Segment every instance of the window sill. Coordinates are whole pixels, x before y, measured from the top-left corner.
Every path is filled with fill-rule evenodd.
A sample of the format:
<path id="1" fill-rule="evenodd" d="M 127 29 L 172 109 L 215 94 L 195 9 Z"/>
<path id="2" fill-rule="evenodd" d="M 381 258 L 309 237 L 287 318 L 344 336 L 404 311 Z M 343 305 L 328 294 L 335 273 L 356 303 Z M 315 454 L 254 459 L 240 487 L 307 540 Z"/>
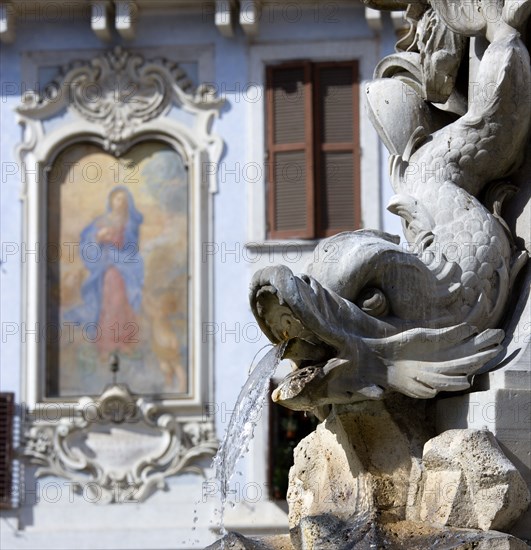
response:
<path id="1" fill-rule="evenodd" d="M 251 241 L 244 244 L 245 248 L 252 250 L 265 250 L 263 249 L 281 250 L 287 247 L 296 247 L 302 251 L 312 251 L 321 241 L 321 239 L 285 239 L 281 240 L 275 239 L 276 240 Z"/>

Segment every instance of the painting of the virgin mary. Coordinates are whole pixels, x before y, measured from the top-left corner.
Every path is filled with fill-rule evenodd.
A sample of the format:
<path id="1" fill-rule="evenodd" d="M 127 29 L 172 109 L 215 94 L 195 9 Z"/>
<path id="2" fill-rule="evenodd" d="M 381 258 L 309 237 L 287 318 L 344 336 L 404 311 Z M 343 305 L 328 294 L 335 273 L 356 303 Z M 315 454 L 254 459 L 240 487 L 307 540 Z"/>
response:
<path id="1" fill-rule="evenodd" d="M 137 393 L 187 397 L 191 390 L 188 360 L 188 316 L 189 262 L 188 176 L 182 155 L 168 146 L 153 140 L 137 145 L 118 159 L 91 144 L 76 144 L 67 149 L 56 160 L 49 178 L 48 217 L 48 240 L 61 248 L 57 261 L 48 261 L 48 324 L 61 327 L 60 338 L 49 341 L 47 348 L 47 391 L 50 396 L 98 395 L 113 378 L 110 371 L 111 355 L 117 355 L 119 360 L 118 381 Z"/>
<path id="2" fill-rule="evenodd" d="M 98 217 L 83 230 L 80 237 L 80 254 L 89 275 L 81 287 L 81 294 L 84 303 L 71 311 L 66 316 L 68 320 L 85 325 L 91 338 L 95 339 L 102 361 L 113 351 L 131 352 L 138 341 L 130 336 L 138 331 L 128 329 L 138 327 L 137 316 L 141 306 L 144 277 L 144 263 L 139 251 L 139 227 L 143 220 L 143 215 L 136 209 L 133 197 L 125 186 L 116 186 L 109 194 L 104 214 Z"/>

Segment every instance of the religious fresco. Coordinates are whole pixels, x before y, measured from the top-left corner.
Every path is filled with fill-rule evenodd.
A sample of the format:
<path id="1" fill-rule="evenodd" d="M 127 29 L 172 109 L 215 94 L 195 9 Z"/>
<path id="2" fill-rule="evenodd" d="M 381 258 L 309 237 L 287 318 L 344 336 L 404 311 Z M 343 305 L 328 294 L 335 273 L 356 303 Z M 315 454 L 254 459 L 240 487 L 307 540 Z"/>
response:
<path id="1" fill-rule="evenodd" d="M 150 141 L 136 146 L 118 159 L 91 144 L 77 144 L 68 148 L 57 157 L 48 176 L 47 277 L 47 347 L 46 392 L 48 397 L 66 397 L 100 393 L 112 379 L 109 366 L 113 353 L 119 357 L 118 382 L 127 384 L 134 393 L 187 396 L 190 390 L 188 335 L 188 180 L 183 158 L 175 150 L 160 142 Z"/>

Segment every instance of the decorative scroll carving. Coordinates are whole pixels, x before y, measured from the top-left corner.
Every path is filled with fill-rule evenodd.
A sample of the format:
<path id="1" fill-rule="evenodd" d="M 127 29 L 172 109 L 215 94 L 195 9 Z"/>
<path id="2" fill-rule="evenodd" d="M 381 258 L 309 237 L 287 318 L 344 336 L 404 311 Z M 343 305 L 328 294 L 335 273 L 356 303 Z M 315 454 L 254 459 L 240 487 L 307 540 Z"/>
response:
<path id="1" fill-rule="evenodd" d="M 132 128 L 139 122 L 147 121 L 159 116 L 169 103 L 169 95 L 167 91 L 171 86 L 172 81 L 178 84 L 184 91 L 190 85 L 185 79 L 184 72 L 175 66 L 172 72 L 167 67 L 146 64 L 140 55 L 132 55 L 125 51 L 118 49 L 94 60 L 91 65 L 70 72 L 71 105 L 86 119 L 92 122 L 100 122 L 109 133 L 109 141 L 117 143 L 125 140 L 132 132 Z"/>
<path id="2" fill-rule="evenodd" d="M 212 116 L 223 103 L 208 86 L 202 85 L 194 92 L 185 72 L 176 64 L 162 58 L 147 60 L 141 55 L 117 47 L 89 61 L 76 61 L 63 68 L 61 77 L 50 83 L 41 95 L 29 90 L 24 94 L 21 106 L 16 110 L 22 115 L 21 122 L 28 124 L 28 119 L 46 119 L 64 108 L 72 108 L 85 120 L 103 128 L 105 135 L 104 148 L 119 156 L 130 147 L 129 141 L 141 125 L 158 117 L 167 111 L 173 102 L 194 113 L 202 111 Z"/>
<path id="3" fill-rule="evenodd" d="M 72 482 L 78 491 L 83 491 L 89 501 L 102 504 L 116 502 L 142 502 L 156 489 L 164 488 L 166 477 L 185 472 L 203 473 L 200 460 L 211 457 L 216 453 L 217 445 L 212 422 L 187 420 L 179 420 L 152 401 L 131 395 L 126 386 L 114 385 L 107 388 L 99 398 L 84 397 L 71 407 L 67 414 L 58 420 L 42 419 L 48 415 L 35 413 L 27 430 L 24 453 L 34 463 L 40 466 L 36 473 L 37 477 L 48 475 L 59 476 Z"/>

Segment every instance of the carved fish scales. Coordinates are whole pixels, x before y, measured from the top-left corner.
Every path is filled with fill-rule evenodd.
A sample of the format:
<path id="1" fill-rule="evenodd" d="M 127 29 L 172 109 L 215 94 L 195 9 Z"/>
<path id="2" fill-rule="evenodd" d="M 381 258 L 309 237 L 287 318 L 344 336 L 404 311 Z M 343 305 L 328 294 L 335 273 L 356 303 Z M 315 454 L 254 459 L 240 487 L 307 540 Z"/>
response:
<path id="1" fill-rule="evenodd" d="M 504 331 L 496 328 L 502 318 L 512 282 L 528 256 L 514 252 L 506 226 L 478 199 L 486 185 L 506 177 L 518 166 L 529 130 L 531 114 L 531 71 L 528 50 L 514 27 L 505 22 L 493 28 L 473 22 L 467 35 L 487 36 L 490 43 L 484 52 L 475 74 L 477 90 L 469 94 L 467 110 L 460 117 L 444 118 L 421 94 L 431 88 L 427 83 L 411 88 L 411 76 L 400 71 L 397 78 L 380 78 L 367 85 L 368 114 L 392 154 L 390 158 L 391 182 L 396 193 L 387 208 L 402 218 L 407 243 L 400 247 L 399 238 L 378 231 L 366 230 L 338 234 L 319 243 L 306 275 L 296 276 L 285 266 L 258 271 L 251 285 L 251 306 L 260 326 L 273 343 L 289 340 L 285 353 L 297 367 L 274 392 L 273 398 L 294 409 L 315 409 L 329 404 L 381 398 L 388 389 L 421 398 L 433 397 L 440 391 L 459 391 L 470 387 L 470 376 L 497 355 Z M 437 23 L 419 27 L 430 33 L 444 17 L 445 1 L 426 7 L 424 18 Z M 453 35 L 446 42 L 452 44 L 450 56 L 457 72 L 455 57 L 464 53 Z M 496 186 L 500 201 L 507 189 L 500 181 Z M 460 20 L 453 31 L 447 21 L 448 33 L 459 32 L 464 23 Z M 397 114 L 397 98 L 404 98 L 403 113 Z M 409 67 L 413 58 L 405 52 L 404 65 Z M 437 28 L 439 43 L 445 43 L 445 35 Z M 426 68 L 429 61 L 424 53 L 419 57 Z M 380 71 L 393 73 L 388 62 Z M 429 45 L 429 35 L 418 42 Z M 398 124 L 400 115 L 405 121 L 403 128 Z"/>
<path id="2" fill-rule="evenodd" d="M 391 201 L 390 210 L 404 217 L 407 223 L 406 236 L 415 242 L 428 232 L 433 236 L 431 244 L 421 251 L 430 265 L 429 258 L 438 258 L 456 264 L 448 283 L 459 284 L 460 313 L 454 310 L 457 320 L 465 321 L 481 329 L 497 324 L 503 312 L 509 288 L 510 277 L 511 247 L 505 230 L 499 222 L 475 197 L 488 182 L 506 176 L 518 161 L 528 131 L 531 112 L 529 99 L 518 102 L 501 101 L 501 97 L 510 97 L 513 89 L 528 91 L 531 86 L 528 51 L 515 32 L 488 46 L 481 63 L 478 78 L 482 91 L 489 90 L 489 96 L 472 99 L 468 112 L 455 122 L 428 136 L 420 129 L 414 133 L 408 146 L 407 157 L 391 156 L 391 174 L 395 191 L 402 193 Z M 515 272 L 522 265 L 516 264 Z"/>

